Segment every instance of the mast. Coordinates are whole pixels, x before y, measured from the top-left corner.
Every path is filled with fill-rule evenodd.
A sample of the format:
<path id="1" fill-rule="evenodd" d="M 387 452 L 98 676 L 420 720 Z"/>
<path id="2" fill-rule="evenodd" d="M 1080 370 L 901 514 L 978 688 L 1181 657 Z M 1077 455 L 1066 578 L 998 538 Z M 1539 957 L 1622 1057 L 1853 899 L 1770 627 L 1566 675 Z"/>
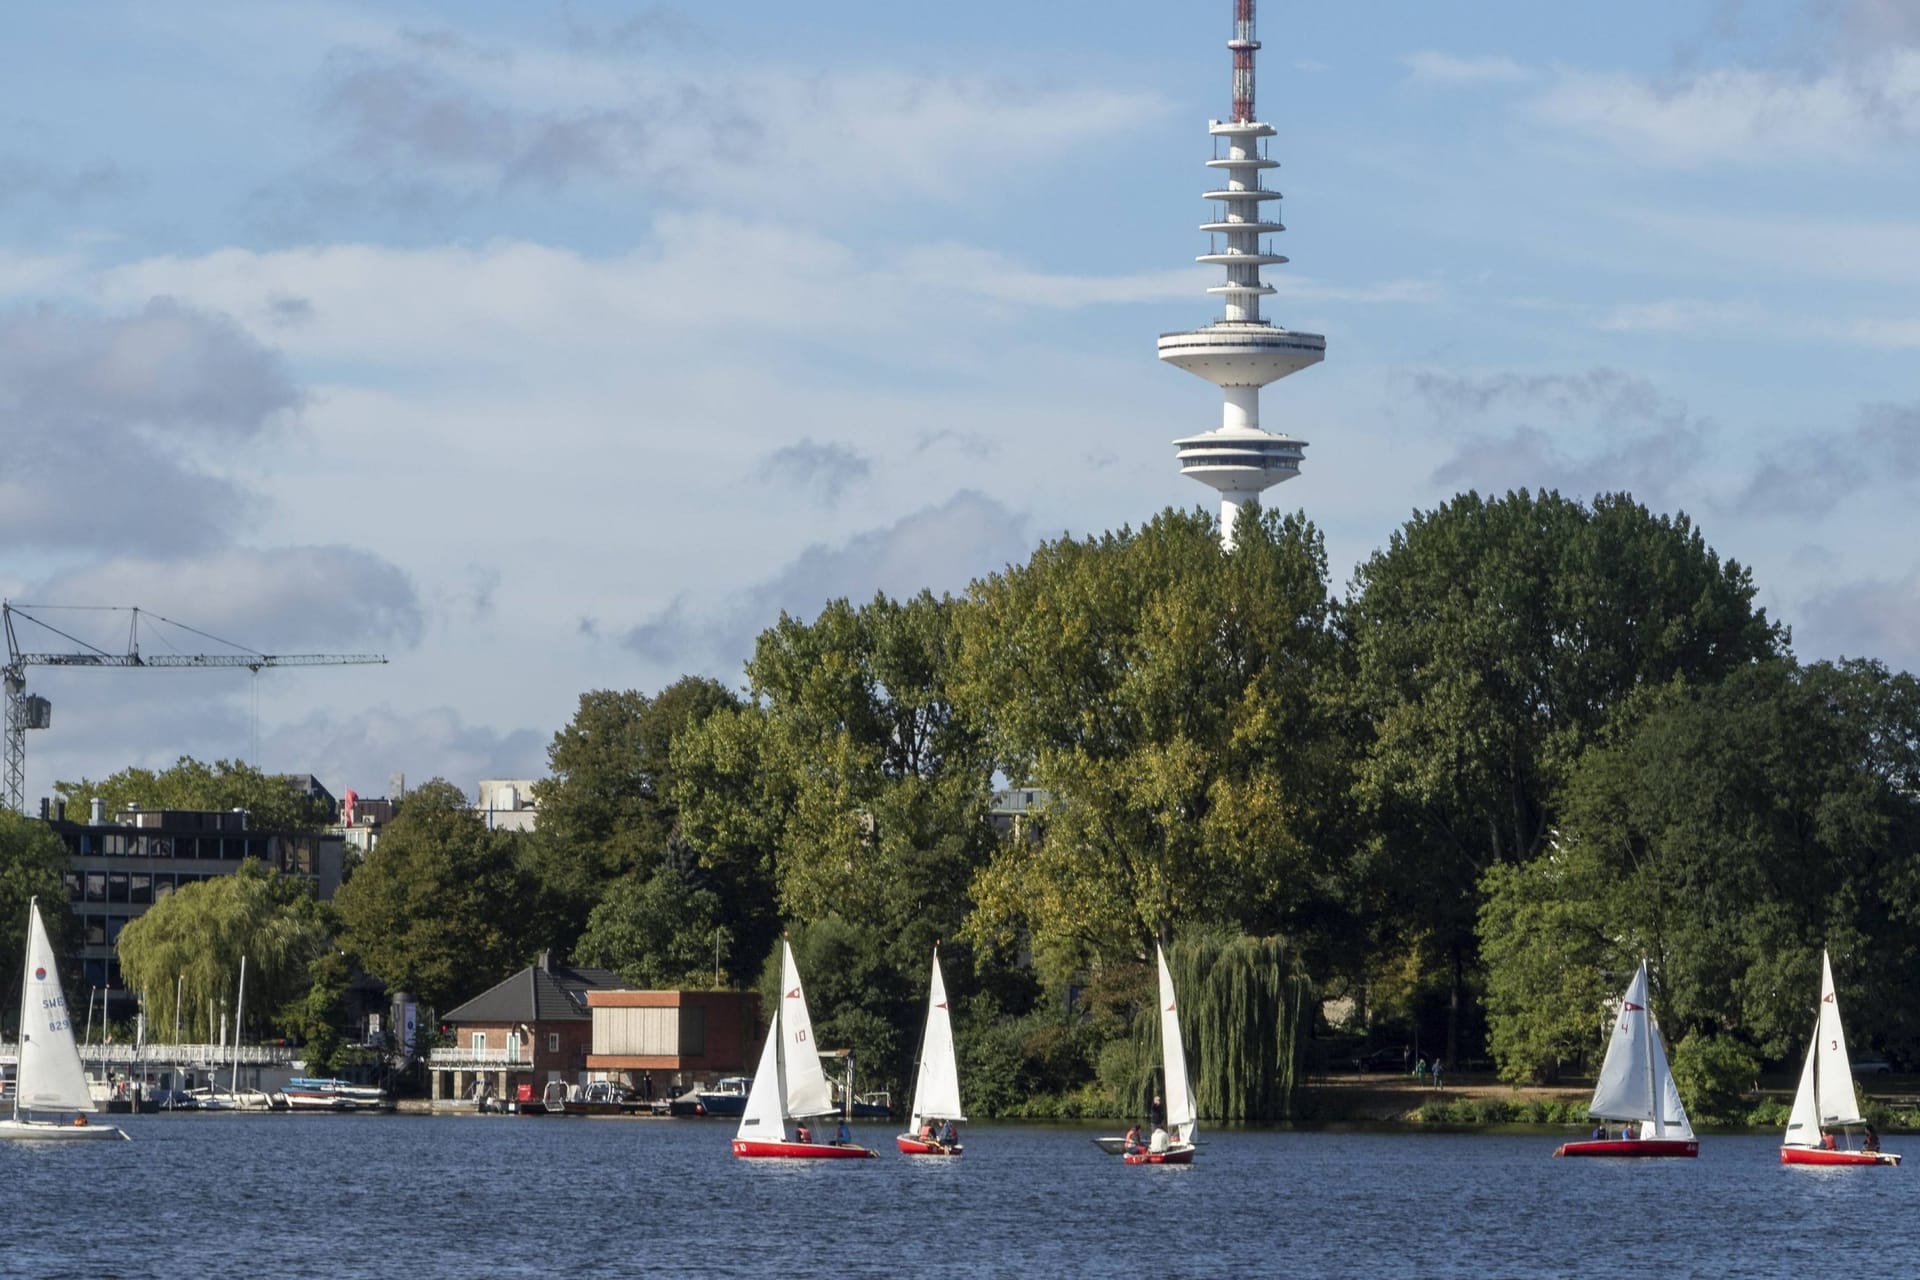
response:
<path id="1" fill-rule="evenodd" d="M 1656 1137 L 1661 1131 L 1660 1117 L 1662 1108 L 1662 1093 L 1655 1069 L 1653 1046 L 1653 1037 L 1658 1033 L 1649 1009 L 1643 1009 L 1642 1014 L 1646 1028 L 1646 1044 L 1644 1048 L 1644 1062 L 1650 1109 L 1650 1118 L 1654 1123 Z M 1644 957 L 1640 967 L 1644 979 L 1646 977 L 1647 965 Z M 1647 1004 L 1650 1005 L 1650 978 L 1646 983 L 1648 990 Z"/>
<path id="2" fill-rule="evenodd" d="M 37 895 L 30 899 L 30 910 L 26 946 L 23 958 L 19 1030 L 21 1053 L 17 1059 L 14 1085 L 12 1118 L 17 1123 L 20 1118 L 21 1081 L 18 1068 L 19 1061 L 24 1059 L 24 1051 L 27 1038 L 27 1007 L 34 919 L 38 916 Z"/>
<path id="3" fill-rule="evenodd" d="M 241 1036 L 241 1024 L 244 1006 L 244 992 L 246 969 L 246 957 L 243 953 L 241 961 L 238 995 L 236 1001 L 232 1058 L 232 1068 L 230 1080 L 230 1091 L 237 1096 L 237 1080 L 239 1061 L 239 1048 Z"/>

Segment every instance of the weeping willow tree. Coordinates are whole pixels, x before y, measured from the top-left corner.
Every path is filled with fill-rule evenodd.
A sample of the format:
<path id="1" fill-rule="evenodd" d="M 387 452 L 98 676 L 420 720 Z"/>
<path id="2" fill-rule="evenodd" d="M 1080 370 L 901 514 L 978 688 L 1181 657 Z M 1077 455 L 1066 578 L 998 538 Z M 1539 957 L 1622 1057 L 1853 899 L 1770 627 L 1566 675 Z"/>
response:
<path id="1" fill-rule="evenodd" d="M 308 991 L 311 962 L 333 946 L 321 910 L 302 881 L 283 877 L 250 859 L 234 874 L 183 886 L 124 927 L 118 941 L 118 957 L 128 985 L 141 993 L 154 1035 L 171 1036 L 177 1018 L 183 1039 L 205 1042 L 215 1038 L 223 1012 L 231 1017 L 237 1009 L 241 956 L 248 961 L 243 1015 L 249 1028 L 268 1027 L 290 1000 Z"/>
<path id="2" fill-rule="evenodd" d="M 1190 1079 L 1201 1119 L 1232 1121 L 1277 1121 L 1293 1116 L 1300 1070 L 1303 1021 L 1309 1005 L 1310 985 L 1278 939 L 1220 934 L 1188 936 L 1168 949 L 1168 964 L 1178 997 Z M 1159 1017 L 1151 1007 L 1138 1021 L 1135 1040 L 1145 1061 L 1159 1062 Z"/>

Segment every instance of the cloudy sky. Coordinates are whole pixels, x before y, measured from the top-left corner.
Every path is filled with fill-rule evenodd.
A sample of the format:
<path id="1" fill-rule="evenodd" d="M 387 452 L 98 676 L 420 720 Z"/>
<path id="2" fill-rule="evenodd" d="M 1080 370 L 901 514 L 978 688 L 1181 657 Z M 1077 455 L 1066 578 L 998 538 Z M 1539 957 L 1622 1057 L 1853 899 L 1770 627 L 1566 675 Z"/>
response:
<path id="1" fill-rule="evenodd" d="M 656 689 L 689 671 L 737 682 L 754 634 L 784 609 L 808 616 L 831 596 L 957 589 L 1062 533 L 1088 534 L 1212 499 L 1178 474 L 1169 441 L 1218 422 L 1218 392 L 1154 359 L 1155 334 L 1205 323 L 1206 120 L 1229 112 L 1228 0 L 953 3 L 201 3 L 34 6 L 11 14 L 0 74 L 0 593 L 24 605 L 135 605 L 266 653 L 383 651 L 389 666 L 263 672 L 30 670 L 54 727 L 29 736 L 29 803 L 59 780 L 175 758 L 241 758 L 380 795 L 391 778 L 534 776 L 585 689 Z M 1630 490 L 1657 510 L 1689 512 L 1717 550 L 1748 565 L 1803 658 L 1864 655 L 1920 665 L 1920 7 L 1909 0 L 1635 0 L 1604 6 L 1453 0 L 1311 6 L 1263 0 L 1259 94 L 1287 198 L 1273 319 L 1328 336 L 1327 362 L 1267 390 L 1262 421 L 1312 442 L 1304 474 L 1269 499 L 1305 509 L 1326 531 L 1338 584 L 1410 514 L 1464 489 Z M 126 615 L 34 610 L 81 641 L 125 648 Z M 218 651 L 211 639 L 145 624 L 146 651 Z M 75 647 L 23 628 L 27 648 Z"/>

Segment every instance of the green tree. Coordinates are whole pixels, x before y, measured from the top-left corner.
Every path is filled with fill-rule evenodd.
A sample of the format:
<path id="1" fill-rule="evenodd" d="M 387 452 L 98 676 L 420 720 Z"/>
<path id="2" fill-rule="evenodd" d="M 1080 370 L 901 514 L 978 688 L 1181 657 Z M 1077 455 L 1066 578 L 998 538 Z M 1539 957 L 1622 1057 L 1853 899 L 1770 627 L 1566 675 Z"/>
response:
<path id="1" fill-rule="evenodd" d="M 577 957 L 585 963 L 613 969 L 634 986 L 649 989 L 701 988 L 714 983 L 723 936 L 719 895 L 699 885 L 688 870 L 664 864 L 649 876 L 628 875 L 615 882 L 593 909 L 586 932 L 580 940 Z"/>
<path id="2" fill-rule="evenodd" d="M 69 863 L 64 845 L 46 824 L 0 807 L 0 981 L 11 981 L 4 990 L 13 994 L 12 1000 L 0 994 L 0 1009 L 18 1005 L 22 959 L 24 955 L 29 902 L 36 897 L 57 953 L 64 958 L 73 956 L 74 924 L 62 875 Z"/>
<path id="3" fill-rule="evenodd" d="M 284 1025 L 285 1005 L 307 987 L 312 960 L 333 948 L 324 914 L 305 883 L 248 860 L 234 873 L 187 885 L 164 897 L 121 930 L 116 950 L 127 985 L 141 993 L 152 1025 L 171 1029 L 177 1017 L 183 1034 L 211 1041 L 217 1032 L 222 1013 L 241 1015 L 256 1035 L 262 1027 Z M 241 957 L 246 957 L 244 1009 L 239 1009 Z"/>
<path id="4" fill-rule="evenodd" d="M 1303 518 L 1266 513 L 1242 520 L 1234 550 L 1223 552 L 1207 515 L 1167 511 L 1144 527 L 1082 542 L 1068 537 L 1040 547 L 1028 562 L 975 583 L 959 616 L 954 702 L 988 731 L 997 766 L 1008 777 L 1051 793 L 1035 839 L 1004 843 L 974 885 L 973 937 L 1001 942 L 1028 935 L 1051 979 L 1062 980 L 1093 960 L 1124 960 L 1180 922 L 1231 922 L 1253 931 L 1322 936 L 1342 914 L 1335 883 L 1347 771 L 1320 689 L 1338 667 L 1321 539 Z"/>
<path id="5" fill-rule="evenodd" d="M 537 947 L 526 931 L 530 922 L 525 907 L 538 890 L 517 856 L 514 832 L 489 831 L 458 788 L 437 778 L 412 791 L 376 845 L 336 894 L 334 905 L 341 923 L 341 943 L 371 972 L 396 989 L 411 991 L 426 1005 L 442 1009 L 497 982 L 528 961 Z"/>
<path id="6" fill-rule="evenodd" d="M 574 720 L 556 735 L 548 753 L 551 776 L 534 784 L 540 823 L 526 850 L 528 865 L 546 889 L 554 915 L 548 927 L 552 944 L 570 951 L 609 885 L 629 876 L 646 883 L 669 856 L 669 846 L 678 839 L 679 823 L 673 796 L 673 738 L 717 712 L 738 707 L 738 699 L 715 680 L 686 676 L 652 697 L 633 691 L 593 691 L 581 696 Z"/>
<path id="7" fill-rule="evenodd" d="M 786 616 L 760 637 L 747 671 L 753 704 L 712 716 L 676 746 L 683 820 L 702 867 L 721 884 L 753 885 L 771 876 L 780 914 L 807 923 L 837 917 L 867 931 L 903 975 L 920 971 L 936 940 L 955 934 L 966 917 L 968 885 L 994 843 L 986 813 L 991 773 L 981 739 L 957 714 L 944 685 L 954 626 L 952 602 L 925 593 L 901 603 L 882 596 L 859 608 L 835 600 L 811 624 Z M 763 922 L 724 921 L 746 956 L 767 954 L 773 941 Z"/>
<path id="8" fill-rule="evenodd" d="M 1832 952 L 1852 1035 L 1903 1056 L 1920 1048 L 1920 1027 L 1905 995 L 1912 965 L 1920 958 L 1920 903 L 1916 853 L 1920 846 L 1920 684 L 1868 661 L 1796 667 L 1782 660 L 1739 668 L 1721 683 L 1668 696 L 1616 739 L 1584 756 L 1567 788 L 1565 835 L 1597 858 L 1609 929 L 1655 961 L 1662 980 L 1661 1024 L 1671 1038 L 1734 1036 L 1765 1060 L 1789 1061 L 1804 1049 L 1823 947 Z"/>
<path id="9" fill-rule="evenodd" d="M 247 810 L 252 828 L 269 831 L 317 831 L 332 819 L 323 802 L 298 790 L 288 776 L 266 774 L 243 762 L 223 760 L 208 764 L 183 755 L 173 766 L 158 772 L 134 766 L 97 781 L 87 779 L 55 783 L 55 791 L 67 805 L 69 820 L 84 815 L 92 798 L 104 799 L 109 818 L 129 808 L 192 810 Z"/>
<path id="10" fill-rule="evenodd" d="M 1556 819 L 1556 794 L 1574 763 L 1616 716 L 1631 716 L 1636 694 L 1667 684 L 1709 684 L 1747 664 L 1779 654 L 1785 635 L 1753 604 L 1754 588 L 1744 567 L 1715 555 L 1685 516 L 1657 517 L 1625 495 L 1602 495 L 1589 507 L 1553 494 L 1521 491 L 1491 501 L 1470 493 L 1414 518 L 1356 572 L 1356 592 L 1342 618 L 1355 669 L 1348 696 L 1369 732 L 1356 789 L 1376 831 L 1364 865 L 1381 901 L 1382 936 L 1429 936 L 1451 987 L 1447 1055 L 1455 1056 L 1473 952 L 1477 886 L 1487 868 L 1538 856 Z"/>
<path id="11" fill-rule="evenodd" d="M 1641 959 L 1631 943 L 1616 935 L 1623 923 L 1612 904 L 1621 893 L 1588 844 L 1556 845 L 1528 863 L 1494 865 L 1483 876 L 1479 922 L 1480 953 L 1486 968 L 1486 1001 L 1491 1051 L 1502 1078 L 1513 1083 L 1556 1081 L 1567 1066 L 1588 1063 L 1596 1046 L 1603 1044 L 1609 1011 Z"/>

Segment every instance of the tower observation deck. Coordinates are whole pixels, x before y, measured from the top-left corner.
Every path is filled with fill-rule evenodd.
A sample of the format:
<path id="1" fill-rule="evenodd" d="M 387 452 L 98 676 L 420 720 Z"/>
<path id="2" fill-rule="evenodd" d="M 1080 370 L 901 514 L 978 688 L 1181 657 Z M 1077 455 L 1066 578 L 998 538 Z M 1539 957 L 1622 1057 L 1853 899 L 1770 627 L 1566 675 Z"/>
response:
<path id="1" fill-rule="evenodd" d="M 1183 473 L 1221 492 L 1221 540 L 1230 550 L 1239 509 L 1266 489 L 1297 476 L 1307 441 L 1263 430 L 1259 418 L 1259 388 L 1324 359 L 1325 339 L 1320 335 L 1289 331 L 1261 317 L 1261 298 L 1276 291 L 1261 280 L 1261 268 L 1285 264 L 1289 259 L 1271 251 L 1269 238 L 1285 230 L 1278 213 L 1281 193 L 1263 186 L 1262 174 L 1280 164 L 1266 155 L 1265 141 L 1277 132 L 1272 126 L 1254 119 L 1255 0 L 1234 0 L 1235 15 L 1232 39 L 1234 97 L 1232 119 L 1209 121 L 1215 156 L 1206 165 L 1220 176 L 1203 197 L 1216 205 L 1212 218 L 1200 226 L 1210 237 L 1209 251 L 1196 260 L 1225 268 L 1225 281 L 1206 290 L 1222 298 L 1222 318 L 1201 329 L 1160 335 L 1158 358 L 1220 386 L 1225 401 L 1219 428 L 1174 441 Z"/>

